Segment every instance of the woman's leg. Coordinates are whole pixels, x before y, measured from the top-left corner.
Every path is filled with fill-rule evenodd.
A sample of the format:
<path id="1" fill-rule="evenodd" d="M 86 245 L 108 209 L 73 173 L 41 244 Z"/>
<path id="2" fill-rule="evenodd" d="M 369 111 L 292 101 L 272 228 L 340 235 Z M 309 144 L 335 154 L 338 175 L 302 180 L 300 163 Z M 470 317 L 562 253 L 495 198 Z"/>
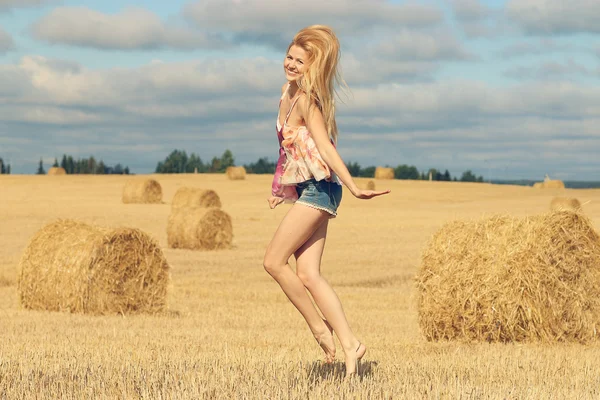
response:
<path id="1" fill-rule="evenodd" d="M 312 236 L 315 231 L 330 216 L 326 212 L 296 203 L 288 212 L 279 226 L 267 248 L 263 263 L 266 270 L 279 284 L 289 299 L 305 318 L 313 335 L 325 352 L 329 362 L 335 355 L 335 343 L 329 330 L 309 297 L 303 284 L 288 264 L 289 257 Z"/>
<path id="2" fill-rule="evenodd" d="M 320 275 L 320 266 L 327 233 L 328 221 L 324 221 L 314 233 L 295 253 L 297 268 L 297 275 L 311 294 L 317 305 L 336 333 L 342 345 L 345 355 L 347 376 L 356 372 L 356 360 L 364 355 L 366 347 L 360 343 L 353 333 L 349 325 L 338 296 L 325 279 Z"/>

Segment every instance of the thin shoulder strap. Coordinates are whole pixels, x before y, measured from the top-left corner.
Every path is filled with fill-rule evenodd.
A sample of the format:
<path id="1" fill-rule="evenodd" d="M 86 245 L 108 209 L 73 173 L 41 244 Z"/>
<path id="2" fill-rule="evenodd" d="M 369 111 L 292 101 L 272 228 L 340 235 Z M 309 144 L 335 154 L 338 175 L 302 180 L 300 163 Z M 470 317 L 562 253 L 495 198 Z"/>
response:
<path id="1" fill-rule="evenodd" d="M 290 86 L 290 84 L 288 81 L 286 88 L 282 94 L 280 98 L 280 104 L 281 102 L 286 94 L 287 94 L 288 91 Z"/>
<path id="2" fill-rule="evenodd" d="M 299 100 L 300 96 L 297 96 L 295 100 L 293 102 L 285 118 L 284 123 L 284 124 L 288 122 L 287 121 L 292 112 L 293 109 L 298 100 Z"/>

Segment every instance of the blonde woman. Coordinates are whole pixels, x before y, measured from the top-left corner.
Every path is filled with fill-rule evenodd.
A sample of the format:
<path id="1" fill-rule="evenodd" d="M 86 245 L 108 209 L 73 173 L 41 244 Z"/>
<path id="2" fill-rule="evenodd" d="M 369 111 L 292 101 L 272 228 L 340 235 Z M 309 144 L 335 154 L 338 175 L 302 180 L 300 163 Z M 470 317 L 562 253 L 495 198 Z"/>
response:
<path id="1" fill-rule="evenodd" d="M 341 81 L 338 72 L 340 45 L 332 29 L 326 26 L 314 25 L 301 30 L 296 34 L 288 48 L 283 65 L 287 83 L 283 85 L 277 121 L 277 133 L 280 145 L 280 155 L 273 181 L 272 194 L 268 201 L 271 209 L 285 201 L 294 203 L 283 219 L 267 248 L 263 263 L 266 270 L 279 284 L 289 299 L 305 319 L 313 335 L 324 351 L 328 362 L 333 362 L 336 349 L 333 336 L 335 331 L 344 352 L 347 377 L 356 374 L 358 363 L 366 351 L 366 347 L 353 333 L 348 323 L 338 296 L 325 279 L 320 274 L 320 265 L 325 243 L 329 218 L 335 218 L 342 196 L 342 182 L 358 199 L 368 199 L 389 193 L 389 190 L 383 191 L 362 190 L 356 185 L 336 149 L 338 131 L 335 120 L 334 83 Z M 289 267 L 288 260 L 293 254 L 296 260 L 296 273 Z M 306 290 L 310 293 L 325 319 L 322 318 L 310 299 Z"/>

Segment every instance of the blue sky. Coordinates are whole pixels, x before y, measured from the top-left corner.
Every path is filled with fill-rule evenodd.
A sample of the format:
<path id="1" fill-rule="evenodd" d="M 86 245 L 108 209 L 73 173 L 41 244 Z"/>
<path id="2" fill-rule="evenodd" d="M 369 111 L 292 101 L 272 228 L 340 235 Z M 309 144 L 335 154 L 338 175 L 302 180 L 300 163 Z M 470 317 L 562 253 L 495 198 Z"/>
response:
<path id="1" fill-rule="evenodd" d="M 278 154 L 274 127 L 279 90 L 284 80 L 280 65 L 286 45 L 297 30 L 311 23 L 327 23 L 336 30 L 342 44 L 342 70 L 352 93 L 338 108 L 339 150 L 344 159 L 367 165 L 415 165 L 422 170 L 430 168 L 448 169 L 455 176 L 468 168 L 488 178 L 543 178 L 544 174 L 563 179 L 598 180 L 600 176 L 600 56 L 600 2 L 594 0 L 554 0 L 477 1 L 473 0 L 405 1 L 365 0 L 297 1 L 241 0 L 165 1 L 104 1 L 0 0 L 0 157 L 11 162 L 14 173 L 33 173 L 41 156 L 48 165 L 65 153 L 78 157 L 96 156 L 109 164 L 126 163 L 135 173 L 148 173 L 174 148 L 198 153 L 204 161 L 231 148 L 239 165 Z"/>

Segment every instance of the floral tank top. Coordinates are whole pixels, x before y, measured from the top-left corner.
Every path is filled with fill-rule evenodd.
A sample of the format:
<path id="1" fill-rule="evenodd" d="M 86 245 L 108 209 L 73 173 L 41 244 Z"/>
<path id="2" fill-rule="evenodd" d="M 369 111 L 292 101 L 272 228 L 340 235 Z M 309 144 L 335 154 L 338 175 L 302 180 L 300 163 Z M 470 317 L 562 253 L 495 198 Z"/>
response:
<path id="1" fill-rule="evenodd" d="M 313 138 L 306 126 L 287 126 L 287 121 L 299 97 L 297 97 L 293 102 L 284 120 L 282 126 L 279 121 L 280 115 L 278 111 L 276 128 L 280 147 L 278 160 L 272 186 L 272 195 L 282 198 L 286 201 L 293 202 L 298 199 L 295 185 L 313 178 L 318 181 L 324 179 L 341 185 L 339 179 L 324 161 L 319 153 Z M 280 99 L 279 106 L 290 86 L 289 84 Z"/>

